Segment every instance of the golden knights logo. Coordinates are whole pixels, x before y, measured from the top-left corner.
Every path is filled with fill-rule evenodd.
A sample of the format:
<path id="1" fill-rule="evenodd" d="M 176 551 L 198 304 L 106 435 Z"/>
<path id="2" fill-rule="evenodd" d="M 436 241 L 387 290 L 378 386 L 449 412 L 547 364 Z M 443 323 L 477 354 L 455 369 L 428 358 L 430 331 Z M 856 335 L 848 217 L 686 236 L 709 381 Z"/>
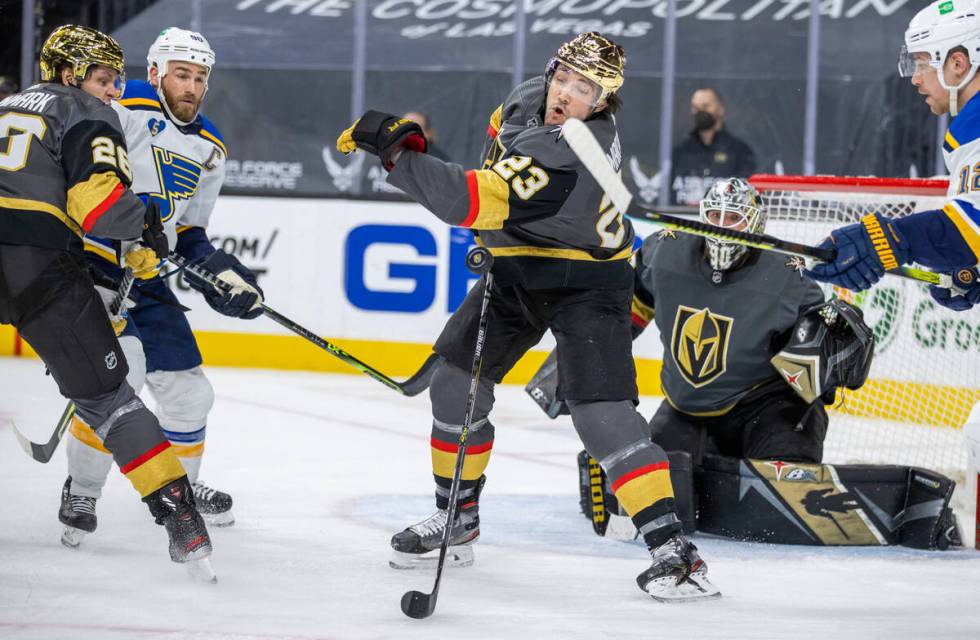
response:
<path id="1" fill-rule="evenodd" d="M 176 208 L 176 201 L 190 199 L 197 191 L 200 181 L 203 166 L 191 159 L 163 148 L 152 146 L 152 150 L 159 183 L 161 187 L 161 192 L 149 194 L 158 201 L 162 220 L 165 221 L 172 217 Z"/>
<path id="2" fill-rule="evenodd" d="M 712 313 L 709 308 L 699 309 L 679 305 L 675 319 L 671 344 L 671 351 L 678 369 L 687 382 L 696 388 L 706 385 L 725 372 L 728 346 L 733 324 L 733 318 Z"/>

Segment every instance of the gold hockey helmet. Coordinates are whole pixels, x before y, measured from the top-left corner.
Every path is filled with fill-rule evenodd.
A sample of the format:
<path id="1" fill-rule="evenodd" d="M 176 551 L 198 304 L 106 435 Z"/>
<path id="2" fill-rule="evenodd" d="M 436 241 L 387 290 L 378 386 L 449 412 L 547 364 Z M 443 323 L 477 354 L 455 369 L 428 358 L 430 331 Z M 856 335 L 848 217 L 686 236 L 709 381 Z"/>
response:
<path id="1" fill-rule="evenodd" d="M 124 58 L 123 49 L 114 38 L 97 30 L 82 26 L 68 24 L 55 29 L 45 42 L 42 48 L 39 61 L 42 81 L 58 80 L 57 76 L 59 67 L 66 65 L 71 67 L 76 81 L 80 84 L 84 79 L 90 67 L 94 65 L 102 65 L 116 70 L 122 79 L 124 72 Z"/>
<path id="2" fill-rule="evenodd" d="M 549 79 L 559 65 L 565 66 L 581 74 L 599 86 L 601 90 L 597 102 L 616 92 L 624 83 L 624 68 L 626 60 L 623 48 L 597 32 L 588 32 L 579 35 L 560 46 L 556 54 L 549 63 L 547 73 Z"/>

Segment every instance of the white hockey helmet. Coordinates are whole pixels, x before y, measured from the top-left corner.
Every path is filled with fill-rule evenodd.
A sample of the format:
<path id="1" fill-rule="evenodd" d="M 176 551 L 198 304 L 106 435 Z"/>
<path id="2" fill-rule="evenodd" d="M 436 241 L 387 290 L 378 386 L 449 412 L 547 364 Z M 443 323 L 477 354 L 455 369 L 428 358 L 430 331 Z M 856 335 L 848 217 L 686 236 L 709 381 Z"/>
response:
<path id="1" fill-rule="evenodd" d="M 767 215 L 757 191 L 749 182 L 740 178 L 728 178 L 716 182 L 709 187 L 700 203 L 700 220 L 704 223 L 724 228 L 756 233 L 764 233 Z M 713 269 L 720 271 L 731 269 L 748 250 L 748 246 L 710 237 L 705 239 L 709 263 Z"/>
<path id="2" fill-rule="evenodd" d="M 152 67 L 157 67 L 159 80 L 157 90 L 162 105 L 170 118 L 179 124 L 186 125 L 190 124 L 179 119 L 171 112 L 164 96 L 162 80 L 168 71 L 168 63 L 172 61 L 181 61 L 191 63 L 205 67 L 208 78 L 215 61 L 215 55 L 206 38 L 199 33 L 175 27 L 170 27 L 163 30 L 152 44 L 147 55 L 148 72 Z M 207 90 L 207 84 L 205 84 L 205 95 Z"/>
<path id="3" fill-rule="evenodd" d="M 901 77 L 910 77 L 917 71 L 917 62 L 912 58 L 914 54 L 928 53 L 928 65 L 935 68 L 940 85 L 950 92 L 950 114 L 954 116 L 958 113 L 957 92 L 971 80 L 980 65 L 980 0 L 936 0 L 913 16 L 905 33 L 904 44 L 899 55 L 898 66 Z M 944 76 L 943 68 L 950 51 L 958 47 L 965 47 L 971 66 L 970 71 L 957 86 L 947 86 Z"/>

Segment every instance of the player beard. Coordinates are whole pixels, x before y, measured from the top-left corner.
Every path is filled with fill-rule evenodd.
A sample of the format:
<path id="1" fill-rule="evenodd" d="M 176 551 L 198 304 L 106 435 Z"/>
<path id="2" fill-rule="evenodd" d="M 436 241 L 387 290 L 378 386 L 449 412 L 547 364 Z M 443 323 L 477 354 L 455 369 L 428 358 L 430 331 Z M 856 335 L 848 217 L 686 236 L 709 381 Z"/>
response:
<path id="1" fill-rule="evenodd" d="M 172 113 L 179 119 L 185 122 L 190 122 L 195 118 L 198 111 L 201 100 L 193 96 L 193 94 L 186 94 L 178 98 L 171 98 L 169 95 L 165 96 L 168 106 Z"/>

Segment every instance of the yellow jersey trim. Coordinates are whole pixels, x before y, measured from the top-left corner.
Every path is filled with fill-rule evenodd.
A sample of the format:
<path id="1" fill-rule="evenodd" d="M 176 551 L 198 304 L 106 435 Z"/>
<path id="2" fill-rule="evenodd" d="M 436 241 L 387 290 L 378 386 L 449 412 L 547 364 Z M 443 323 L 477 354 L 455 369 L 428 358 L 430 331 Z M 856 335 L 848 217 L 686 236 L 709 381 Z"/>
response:
<path id="1" fill-rule="evenodd" d="M 146 106 L 153 107 L 160 109 L 161 106 L 159 101 L 146 98 L 128 98 L 119 100 L 119 104 L 126 107 L 135 106 Z"/>
<path id="2" fill-rule="evenodd" d="M 81 226 L 64 212 L 52 204 L 35 200 L 16 198 L 0 197 L 0 207 L 11 209 L 15 209 L 35 211 L 47 213 L 55 217 L 71 230 L 76 235 L 81 238 L 83 234 Z"/>
<path id="3" fill-rule="evenodd" d="M 227 149 L 223 142 L 215 136 L 209 132 L 201 128 L 199 135 L 207 139 L 213 143 L 221 149 L 223 153 L 227 156 Z"/>
<path id="4" fill-rule="evenodd" d="M 948 129 L 945 135 L 944 140 L 951 148 L 953 150 L 957 149 L 960 145 L 952 135 Z"/>
<path id="5" fill-rule="evenodd" d="M 957 228 L 957 229 L 976 257 L 980 261 L 980 233 L 971 220 L 951 201 L 943 207 L 943 212 L 947 215 Z"/>
<path id="6" fill-rule="evenodd" d="M 597 262 L 608 262 L 628 259 L 632 253 L 632 246 L 626 247 L 612 257 L 605 259 L 598 259 L 594 257 L 587 251 L 576 249 L 553 248 L 528 246 L 511 246 L 509 247 L 488 247 L 493 257 L 508 257 L 525 256 Z"/>

